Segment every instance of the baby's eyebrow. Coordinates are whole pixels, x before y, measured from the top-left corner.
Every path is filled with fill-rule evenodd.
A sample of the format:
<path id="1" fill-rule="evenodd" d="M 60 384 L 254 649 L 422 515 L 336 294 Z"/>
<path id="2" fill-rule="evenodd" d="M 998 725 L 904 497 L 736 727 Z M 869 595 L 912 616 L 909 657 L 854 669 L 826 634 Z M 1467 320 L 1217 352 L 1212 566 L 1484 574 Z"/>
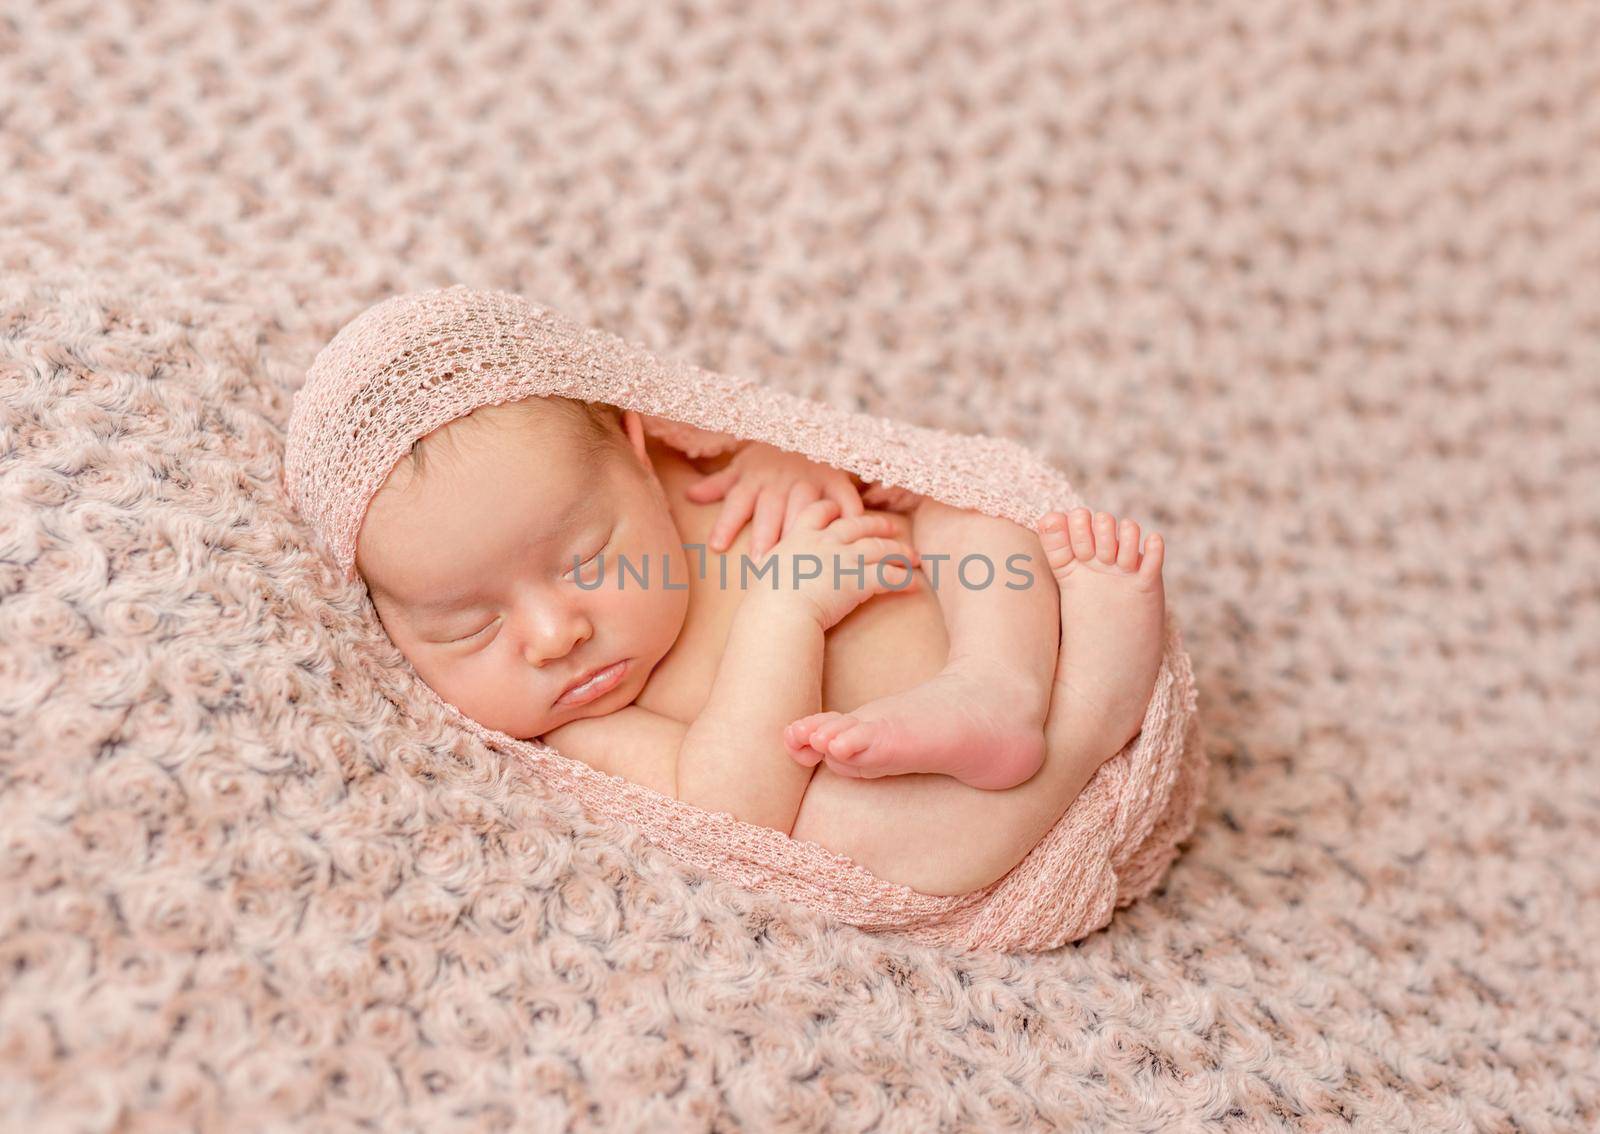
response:
<path id="1" fill-rule="evenodd" d="M 477 587 L 445 591 L 425 600 L 416 600 L 408 604 L 415 610 L 430 613 L 446 612 L 467 605 L 480 595 Z M 593 510 L 596 498 L 591 494 L 584 494 L 574 498 L 558 517 L 550 539 L 572 530 L 574 523 Z"/>

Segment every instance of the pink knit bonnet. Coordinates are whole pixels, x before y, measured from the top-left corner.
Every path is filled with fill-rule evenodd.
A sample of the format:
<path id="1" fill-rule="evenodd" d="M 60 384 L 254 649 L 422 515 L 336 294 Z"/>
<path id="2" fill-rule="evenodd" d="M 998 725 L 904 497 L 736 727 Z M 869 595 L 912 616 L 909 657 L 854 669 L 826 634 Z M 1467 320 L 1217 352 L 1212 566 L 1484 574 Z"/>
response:
<path id="1" fill-rule="evenodd" d="M 650 412 L 694 414 L 693 407 L 674 403 L 683 383 L 630 398 L 627 376 L 660 371 L 662 364 L 642 348 L 575 322 L 512 293 L 455 287 L 394 296 L 370 307 L 346 324 L 315 357 L 289 416 L 285 455 L 285 486 L 291 500 L 346 579 L 355 578 L 355 546 L 368 505 L 400 458 L 426 434 L 479 408 L 534 396 L 559 395 L 592 402 L 611 392 L 651 406 Z M 650 420 L 651 430 L 694 456 L 719 450 L 727 441 L 679 420 Z M 700 370 L 695 378 L 719 379 Z"/>

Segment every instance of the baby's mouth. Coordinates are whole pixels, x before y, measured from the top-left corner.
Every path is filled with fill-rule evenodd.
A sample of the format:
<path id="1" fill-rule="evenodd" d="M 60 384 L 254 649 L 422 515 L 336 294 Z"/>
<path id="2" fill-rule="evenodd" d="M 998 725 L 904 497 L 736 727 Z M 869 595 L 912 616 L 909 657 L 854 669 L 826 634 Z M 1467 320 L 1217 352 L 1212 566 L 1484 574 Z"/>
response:
<path id="1" fill-rule="evenodd" d="M 555 702 L 559 705 L 581 705 L 602 696 L 616 686 L 626 674 L 630 659 L 623 659 L 580 676 L 576 683 L 565 690 Z"/>

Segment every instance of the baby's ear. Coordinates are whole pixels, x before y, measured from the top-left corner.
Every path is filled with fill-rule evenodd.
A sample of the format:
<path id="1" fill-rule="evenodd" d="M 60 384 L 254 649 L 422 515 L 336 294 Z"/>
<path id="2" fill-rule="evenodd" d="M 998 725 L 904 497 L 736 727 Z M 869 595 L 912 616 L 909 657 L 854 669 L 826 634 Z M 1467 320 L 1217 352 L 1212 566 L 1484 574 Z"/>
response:
<path id="1" fill-rule="evenodd" d="M 625 409 L 621 411 L 620 420 L 623 433 L 635 455 L 645 469 L 654 475 L 654 468 L 647 453 L 646 435 L 643 420 L 639 412 Z"/>

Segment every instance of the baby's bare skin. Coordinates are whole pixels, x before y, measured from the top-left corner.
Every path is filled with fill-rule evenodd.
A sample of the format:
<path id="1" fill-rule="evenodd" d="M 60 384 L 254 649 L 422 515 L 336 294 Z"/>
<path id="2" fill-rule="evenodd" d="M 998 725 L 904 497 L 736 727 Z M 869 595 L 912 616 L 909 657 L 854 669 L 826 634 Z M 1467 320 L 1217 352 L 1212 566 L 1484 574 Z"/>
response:
<path id="1" fill-rule="evenodd" d="M 1027 551 L 1038 571 L 1036 587 L 1017 593 L 936 594 L 920 571 L 916 587 L 897 593 L 860 581 L 745 590 L 738 577 L 750 541 L 743 532 L 732 546 L 731 586 L 721 580 L 726 556 L 707 555 L 707 572 L 695 571 L 684 545 L 704 545 L 723 509 L 688 493 L 706 470 L 649 438 L 642 417 L 627 410 L 598 433 L 534 399 L 473 414 L 423 474 L 395 469 L 370 506 L 357 541 L 357 563 L 386 630 L 432 690 L 487 727 L 518 737 L 537 737 L 599 770 L 848 856 L 878 876 L 935 895 L 979 890 L 1015 866 L 1060 817 L 1100 765 L 1137 731 L 1152 689 L 1164 638 L 1158 538 L 1139 556 L 1137 529 L 1090 531 L 1086 512 L 1043 517 L 1038 532 L 910 496 L 911 516 L 875 510 L 829 522 L 838 501 L 804 506 L 776 549 L 789 556 L 867 547 L 871 560 L 925 538 L 947 553 Z M 832 712 L 903 733 L 875 738 L 916 762 L 982 757 L 1016 713 L 1033 730 L 1028 708 L 1006 707 L 993 670 L 962 668 L 972 658 L 1022 662 L 1017 672 L 1045 674 L 1042 764 L 1013 785 L 988 789 L 921 767 L 873 777 L 847 762 L 878 751 L 872 744 L 812 766 L 790 757 L 780 733 L 798 719 Z M 656 585 L 618 586 L 619 563 L 655 564 Z M 609 586 L 584 585 L 598 567 L 607 549 L 614 555 Z M 970 679 L 965 690 L 921 684 L 940 677 Z M 942 693 L 918 709 L 917 688 Z"/>
<path id="2" fill-rule="evenodd" d="M 793 723 L 786 738 L 794 757 L 809 766 L 823 759 L 837 774 L 863 778 L 910 773 L 944 773 L 978 789 L 1001 790 L 1023 783 L 1038 771 L 1044 755 L 1043 723 L 1049 706 L 1060 638 L 1059 596 L 1037 535 L 1009 521 L 923 499 L 911 511 L 912 544 L 922 559 L 923 573 L 936 587 L 950 648 L 943 669 L 928 680 L 846 711 L 823 710 Z M 983 564 L 993 565 L 993 577 L 987 580 Z M 970 579 L 963 564 L 977 566 Z"/>
<path id="3" fill-rule="evenodd" d="M 868 778 L 819 765 L 805 790 L 791 835 L 849 856 L 878 875 L 930 893 L 966 893 L 1002 876 L 1038 842 L 1102 763 L 1138 731 L 1159 665 L 1164 614 L 1159 536 L 1140 554 L 1137 528 L 1100 513 L 1098 537 L 1091 529 L 1089 512 L 1079 509 L 1070 518 L 1053 513 L 1034 546 L 1051 569 L 1036 572 L 1067 625 L 1043 726 L 1046 752 L 1039 772 L 1015 787 L 997 791 L 970 786 L 946 775 L 912 774 Z M 848 722 L 832 730 L 835 738 L 860 721 L 851 711 L 873 703 L 894 709 L 894 697 L 911 698 L 946 667 L 949 639 L 937 596 L 927 585 L 903 593 L 875 595 L 838 623 L 824 637 L 822 717 Z M 706 580 L 691 576 L 689 610 L 679 641 L 651 674 L 636 704 L 687 725 L 705 706 L 742 591 L 718 586 L 714 552 Z M 686 493 L 703 471 L 674 450 L 652 443 L 649 451 L 685 545 L 707 544 L 720 507 L 695 503 Z M 734 561 L 749 550 L 748 528 L 727 551 Z M 909 519 L 896 515 L 905 539 L 912 533 Z"/>

